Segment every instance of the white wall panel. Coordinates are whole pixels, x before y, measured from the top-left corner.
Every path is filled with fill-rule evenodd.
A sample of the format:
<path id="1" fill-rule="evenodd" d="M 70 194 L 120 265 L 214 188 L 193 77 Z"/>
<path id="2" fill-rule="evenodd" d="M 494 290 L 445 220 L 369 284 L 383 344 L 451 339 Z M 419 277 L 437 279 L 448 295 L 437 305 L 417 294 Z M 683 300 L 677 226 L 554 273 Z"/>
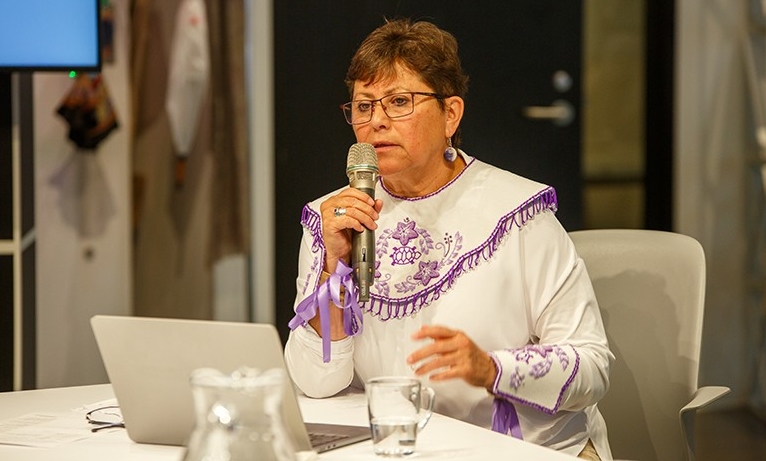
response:
<path id="1" fill-rule="evenodd" d="M 67 140 L 68 127 L 55 110 L 74 81 L 62 73 L 39 73 L 34 76 L 35 163 L 37 248 L 37 386 L 42 388 L 106 382 L 106 377 L 89 324 L 90 317 L 96 313 L 129 314 L 132 310 L 131 268 L 130 144 L 131 118 L 129 92 L 129 0 L 113 0 L 115 11 L 115 62 L 104 64 L 102 73 L 118 117 L 119 126 L 91 153 L 78 152 L 74 144 Z"/>

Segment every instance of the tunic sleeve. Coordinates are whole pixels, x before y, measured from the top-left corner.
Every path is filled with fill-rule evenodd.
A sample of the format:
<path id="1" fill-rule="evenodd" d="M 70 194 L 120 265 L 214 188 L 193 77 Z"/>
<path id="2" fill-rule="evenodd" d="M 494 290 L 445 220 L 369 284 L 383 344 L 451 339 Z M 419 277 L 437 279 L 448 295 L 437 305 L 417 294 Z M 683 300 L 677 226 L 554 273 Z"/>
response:
<path id="1" fill-rule="evenodd" d="M 609 385 L 608 376 L 614 357 L 609 350 L 605 332 L 593 289 L 584 263 L 577 255 L 569 236 L 555 219 L 535 219 L 522 229 L 520 239 L 523 249 L 524 275 L 526 279 L 530 340 L 525 347 L 494 351 L 490 353 L 498 369 L 498 374 L 492 390 L 495 396 L 515 404 L 526 405 L 548 414 L 554 414 L 562 410 L 577 411 L 595 403 L 605 395 Z"/>
<path id="2" fill-rule="evenodd" d="M 331 341 L 331 360 L 327 363 L 323 363 L 323 350 L 322 339 L 310 325 L 299 326 L 290 332 L 285 348 L 285 361 L 291 377 L 298 388 L 308 396 L 316 398 L 329 397 L 348 387 L 353 377 L 353 362 L 354 344 L 352 336 L 338 341 Z M 297 286 L 297 293 L 294 308 L 317 288 L 322 269 L 324 254 L 324 248 L 321 237 L 319 214 L 308 205 L 304 208 L 302 219 L 303 233 L 299 255 Z"/>

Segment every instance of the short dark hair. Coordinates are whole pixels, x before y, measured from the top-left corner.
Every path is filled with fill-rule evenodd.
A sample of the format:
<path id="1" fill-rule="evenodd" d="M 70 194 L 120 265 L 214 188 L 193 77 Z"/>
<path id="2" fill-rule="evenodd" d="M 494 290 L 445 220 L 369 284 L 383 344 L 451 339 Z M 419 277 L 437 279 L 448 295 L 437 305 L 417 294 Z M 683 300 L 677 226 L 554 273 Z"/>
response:
<path id="1" fill-rule="evenodd" d="M 396 66 L 400 65 L 417 74 L 438 94 L 446 96 L 458 96 L 464 99 L 468 86 L 468 77 L 463 71 L 458 53 L 457 39 L 450 33 L 427 21 L 413 21 L 409 19 L 389 20 L 369 34 L 360 45 L 352 59 L 346 75 L 345 81 L 352 99 L 354 83 L 360 81 L 370 84 L 378 80 L 393 79 L 396 75 Z M 454 147 L 460 147 L 459 127 L 452 139 Z M 444 108 L 444 102 L 439 100 L 440 107 Z"/>

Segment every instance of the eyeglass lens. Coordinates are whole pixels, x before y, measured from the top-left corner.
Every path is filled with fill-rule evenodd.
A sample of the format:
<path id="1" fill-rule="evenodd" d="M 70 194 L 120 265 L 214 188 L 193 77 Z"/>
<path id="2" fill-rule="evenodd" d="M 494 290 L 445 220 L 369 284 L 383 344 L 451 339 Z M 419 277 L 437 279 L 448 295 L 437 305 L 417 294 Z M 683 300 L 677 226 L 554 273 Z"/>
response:
<path id="1" fill-rule="evenodd" d="M 348 122 L 354 124 L 358 124 L 365 123 L 371 120 L 375 105 L 379 104 L 387 116 L 391 118 L 403 117 L 414 112 L 414 93 L 399 93 L 385 96 L 378 100 L 363 100 L 353 101 L 344 105 L 344 113 Z"/>

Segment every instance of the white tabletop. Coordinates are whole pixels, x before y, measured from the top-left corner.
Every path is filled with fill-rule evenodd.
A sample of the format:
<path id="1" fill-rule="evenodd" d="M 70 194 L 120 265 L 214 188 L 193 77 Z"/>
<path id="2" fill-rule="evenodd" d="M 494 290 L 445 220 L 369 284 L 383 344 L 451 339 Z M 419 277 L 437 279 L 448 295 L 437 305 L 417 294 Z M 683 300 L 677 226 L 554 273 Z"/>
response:
<path id="1" fill-rule="evenodd" d="M 441 415 L 435 414 L 418 438 L 416 453 L 407 459 L 459 460 L 526 459 L 549 461 L 574 459 L 568 456 Z M 29 461 L 51 460 L 64 461 L 86 461 L 98 459 L 156 461 L 181 460 L 184 448 L 133 443 L 122 428 L 103 431 L 90 435 L 89 428 L 83 417 L 83 431 L 88 433 L 87 438 L 49 448 L 38 448 L 4 445 L 0 445 L 0 460 Z M 111 385 L 101 385 L 0 393 L 0 422 L 32 413 L 65 413 L 82 407 L 113 398 Z M 300 405 L 305 421 L 324 422 L 367 425 L 367 420 L 364 394 L 351 394 L 320 400 L 301 398 Z M 321 454 L 318 458 L 323 461 L 343 460 L 358 461 L 384 459 L 374 456 L 370 440 Z"/>

